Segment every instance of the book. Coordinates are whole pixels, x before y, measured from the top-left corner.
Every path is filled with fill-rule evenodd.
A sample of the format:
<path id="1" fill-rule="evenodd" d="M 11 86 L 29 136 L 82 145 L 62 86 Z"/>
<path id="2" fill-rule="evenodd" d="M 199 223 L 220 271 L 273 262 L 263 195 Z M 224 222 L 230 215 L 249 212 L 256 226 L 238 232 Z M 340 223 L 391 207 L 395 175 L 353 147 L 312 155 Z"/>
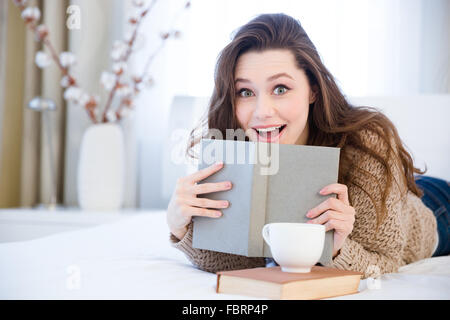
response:
<path id="1" fill-rule="evenodd" d="M 241 295 L 283 300 L 284 299 L 310 300 L 328 298 L 358 293 L 359 283 L 363 274 L 359 272 L 350 271 L 318 266 L 313 266 L 310 273 L 289 273 L 281 271 L 281 268 L 279 267 L 245 269 L 239 270 L 217 272 L 217 279 L 216 292 L 220 293 Z"/>
<path id="2" fill-rule="evenodd" d="M 304 223 L 308 221 L 306 213 L 329 197 L 336 197 L 336 195 L 320 196 L 319 191 L 327 185 L 337 182 L 338 176 L 340 148 L 279 144 L 259 142 L 210 139 L 202 139 L 198 166 L 199 170 L 219 161 L 224 161 L 224 167 L 199 183 L 232 181 L 233 189 L 197 195 L 216 200 L 229 200 L 229 207 L 221 210 L 223 214 L 220 218 L 193 216 L 193 247 L 203 249 L 252 257 L 273 257 L 270 248 L 263 239 L 261 232 L 265 224 L 276 222 L 295 222 Z M 333 246 L 333 230 L 326 232 L 323 252 L 319 260 L 323 266 L 332 261 Z"/>

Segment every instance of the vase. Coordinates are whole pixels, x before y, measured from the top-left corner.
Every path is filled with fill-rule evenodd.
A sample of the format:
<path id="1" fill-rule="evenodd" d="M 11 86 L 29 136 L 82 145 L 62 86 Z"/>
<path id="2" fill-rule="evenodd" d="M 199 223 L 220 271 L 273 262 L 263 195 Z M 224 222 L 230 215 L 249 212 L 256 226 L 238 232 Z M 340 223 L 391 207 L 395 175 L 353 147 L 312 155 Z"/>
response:
<path id="1" fill-rule="evenodd" d="M 123 202 L 125 172 L 124 137 L 122 129 L 119 125 L 107 123 L 105 124 L 95 124 L 88 128 L 83 135 L 80 148 L 77 178 L 77 182 L 78 200 L 80 208 L 84 210 L 104 210 L 113 211 L 121 209 Z"/>

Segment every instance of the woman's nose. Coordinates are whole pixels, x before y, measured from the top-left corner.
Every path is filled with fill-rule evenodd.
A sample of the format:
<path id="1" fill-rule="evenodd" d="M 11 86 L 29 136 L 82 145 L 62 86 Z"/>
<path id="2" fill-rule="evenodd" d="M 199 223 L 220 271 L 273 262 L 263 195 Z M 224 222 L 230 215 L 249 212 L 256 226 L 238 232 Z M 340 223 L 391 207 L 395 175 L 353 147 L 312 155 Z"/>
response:
<path id="1" fill-rule="evenodd" d="M 254 116 L 259 119 L 264 119 L 273 117 L 276 113 L 276 108 L 270 98 L 263 96 L 259 96 L 256 102 L 256 108 L 255 106 Z"/>

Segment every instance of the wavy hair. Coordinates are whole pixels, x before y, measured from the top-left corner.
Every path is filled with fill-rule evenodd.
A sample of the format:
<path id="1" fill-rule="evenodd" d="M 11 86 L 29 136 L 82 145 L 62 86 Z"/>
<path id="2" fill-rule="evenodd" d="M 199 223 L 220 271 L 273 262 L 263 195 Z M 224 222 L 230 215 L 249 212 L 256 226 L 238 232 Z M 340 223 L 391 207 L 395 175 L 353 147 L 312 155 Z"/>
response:
<path id="1" fill-rule="evenodd" d="M 393 123 L 376 108 L 365 106 L 354 106 L 349 103 L 339 89 L 333 77 L 322 62 L 317 50 L 298 20 L 284 14 L 261 14 L 238 29 L 231 41 L 221 52 L 218 58 L 215 70 L 215 84 L 207 111 L 198 124 L 190 133 L 186 154 L 195 159 L 195 154 L 192 149 L 202 138 L 207 137 L 207 131 L 201 130 L 200 134 L 196 134 L 198 128 L 217 129 L 226 137 L 226 129 L 242 129 L 236 117 L 235 104 L 234 74 L 238 58 L 243 54 L 250 51 L 261 51 L 269 49 L 288 49 L 294 54 L 298 68 L 304 70 L 311 88 L 317 89 L 316 99 L 309 107 L 308 123 L 309 127 L 309 136 L 306 145 L 337 147 L 341 148 L 338 183 L 353 185 L 365 192 L 374 204 L 377 204 L 372 195 L 364 189 L 363 184 L 356 179 L 352 171 L 356 170 L 370 181 L 374 181 L 382 191 L 381 206 L 375 206 L 377 215 L 377 229 L 386 215 L 386 202 L 392 182 L 396 181 L 390 165 L 391 161 L 402 168 L 402 183 L 417 196 L 422 197 L 423 191 L 416 186 L 414 173 L 422 174 L 426 172 L 414 167 L 412 158 L 404 146 Z M 375 158 L 386 170 L 385 181 L 379 181 L 369 172 L 358 166 L 350 154 L 352 148 L 359 150 Z M 387 152 L 379 152 L 367 146 L 359 134 L 362 130 L 367 130 L 379 136 L 386 145 Z"/>

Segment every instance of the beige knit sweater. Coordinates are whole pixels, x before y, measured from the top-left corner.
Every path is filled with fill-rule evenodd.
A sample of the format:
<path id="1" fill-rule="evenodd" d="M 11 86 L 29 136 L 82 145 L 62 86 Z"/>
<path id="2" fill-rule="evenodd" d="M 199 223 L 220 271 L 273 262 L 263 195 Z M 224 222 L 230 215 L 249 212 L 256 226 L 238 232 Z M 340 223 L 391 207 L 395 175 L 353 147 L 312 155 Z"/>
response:
<path id="1" fill-rule="evenodd" d="M 401 175 L 405 175 L 403 170 L 391 164 L 395 178 L 400 183 L 400 188 L 393 182 L 387 200 L 387 215 L 376 233 L 376 213 L 374 204 L 368 195 L 357 187 L 348 186 L 348 192 L 356 212 L 354 227 L 352 232 L 345 241 L 339 253 L 328 266 L 340 269 L 360 271 L 364 274 L 363 278 L 397 271 L 399 267 L 431 256 L 437 243 L 436 220 L 432 211 L 424 205 L 420 198 L 407 189 Z M 180 240 L 170 233 L 170 240 L 173 246 L 182 251 L 193 264 L 202 270 L 214 273 L 218 271 L 260 267 L 265 266 L 265 259 L 261 257 L 252 258 L 231 254 L 192 248 L 192 223 L 190 223 L 187 234 Z M 377 179 L 386 185 L 385 170 L 380 162 L 369 155 L 353 148 L 351 154 L 354 161 L 360 161 L 359 165 L 372 174 Z M 362 185 L 372 196 L 377 205 L 381 203 L 381 192 L 375 184 L 357 171 L 352 172 L 358 184 Z M 387 146 L 381 138 L 368 130 L 363 130 L 361 136 L 366 145 L 380 152 L 387 152 Z"/>

